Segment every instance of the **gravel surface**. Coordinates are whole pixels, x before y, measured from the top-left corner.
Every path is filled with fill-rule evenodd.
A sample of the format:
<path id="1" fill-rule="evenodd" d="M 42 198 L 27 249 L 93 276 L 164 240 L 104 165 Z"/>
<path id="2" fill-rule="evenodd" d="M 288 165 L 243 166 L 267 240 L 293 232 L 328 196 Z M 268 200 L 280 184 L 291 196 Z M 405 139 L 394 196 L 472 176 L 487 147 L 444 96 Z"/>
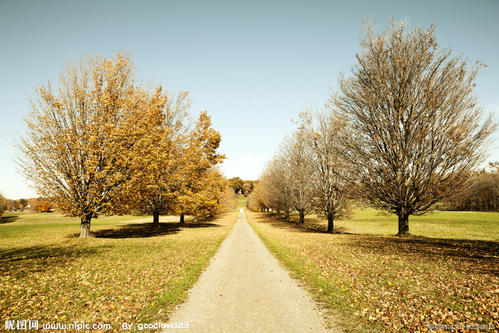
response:
<path id="1" fill-rule="evenodd" d="M 170 323 L 187 322 L 189 326 L 188 332 L 326 332 L 321 315 L 312 299 L 305 290 L 298 285 L 278 263 L 246 221 L 242 208 L 233 231 L 222 244 L 219 250 L 194 287 L 190 290 L 188 298 L 170 317 Z M 172 331 L 167 328 L 164 332 Z"/>

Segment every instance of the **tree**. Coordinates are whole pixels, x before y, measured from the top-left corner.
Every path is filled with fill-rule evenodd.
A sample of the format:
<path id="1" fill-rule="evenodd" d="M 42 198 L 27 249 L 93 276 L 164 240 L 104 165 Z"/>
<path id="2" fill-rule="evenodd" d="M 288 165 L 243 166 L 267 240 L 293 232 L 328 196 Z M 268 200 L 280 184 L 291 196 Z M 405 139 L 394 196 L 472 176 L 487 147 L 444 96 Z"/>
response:
<path id="1" fill-rule="evenodd" d="M 189 214 L 194 215 L 203 220 L 209 217 L 212 217 L 219 213 L 224 209 L 222 200 L 225 194 L 225 191 L 228 187 L 227 181 L 224 178 L 216 168 L 211 168 L 198 180 L 199 188 L 191 188 L 189 201 L 190 205 L 190 209 L 184 211 Z"/>
<path id="2" fill-rule="evenodd" d="M 479 64 L 472 65 L 458 57 L 451 56 L 451 51 L 441 50 L 436 39 L 434 25 L 427 30 L 420 28 L 410 30 L 405 23 L 392 23 L 391 28 L 375 36 L 370 27 L 366 27 L 361 39 L 362 53 L 356 56 L 358 64 L 352 68 L 352 77 L 340 79 L 341 94 L 335 100 L 338 107 L 351 124 L 352 133 L 345 141 L 352 169 L 357 176 L 358 183 L 362 184 L 362 196 L 375 207 L 396 214 L 398 218 L 398 236 L 409 235 L 409 215 L 419 215 L 431 210 L 436 203 L 462 187 L 470 171 L 483 160 L 484 143 L 495 127 L 490 118 L 483 120 L 482 113 L 473 94 Z"/>
<path id="3" fill-rule="evenodd" d="M 20 210 L 20 205 L 19 200 L 11 200 L 11 207 L 12 209 L 10 210 L 18 211 L 16 210 Z"/>
<path id="4" fill-rule="evenodd" d="M 187 132 L 189 128 L 188 113 L 190 106 L 190 100 L 187 92 L 181 91 L 175 95 L 156 89 L 156 105 L 161 114 L 161 121 L 158 126 L 151 128 L 147 140 L 143 140 L 141 146 L 142 158 L 135 160 L 135 170 L 121 198 L 121 207 L 123 211 L 136 210 L 142 213 L 153 215 L 153 226 L 159 226 L 159 216 L 176 213 L 180 180 L 185 164 L 184 158 L 187 147 Z"/>
<path id="5" fill-rule="evenodd" d="M 1 193 L 0 195 L 0 217 L 1 217 L 6 209 L 6 199 Z"/>
<path id="6" fill-rule="evenodd" d="M 246 180 L 248 181 L 244 181 L 243 186 L 243 193 L 246 198 L 253 190 L 254 188 L 254 181 Z"/>
<path id="7" fill-rule="evenodd" d="M 35 206 L 38 199 L 36 198 L 29 198 L 28 200 L 27 198 L 27 204 L 31 207 L 29 208 L 34 209 Z"/>
<path id="8" fill-rule="evenodd" d="M 14 206 L 14 201 L 10 199 L 5 199 L 5 209 L 9 211 L 11 211 L 15 209 Z"/>
<path id="9" fill-rule="evenodd" d="M 309 180 L 313 186 L 312 205 L 317 214 L 326 218 L 328 222 L 327 231 L 332 234 L 334 227 L 334 219 L 343 217 L 348 210 L 348 205 L 349 185 L 351 177 L 348 163 L 344 160 L 342 150 L 345 149 L 341 140 L 349 131 L 346 119 L 336 112 L 335 107 L 331 105 L 323 111 L 315 114 L 310 111 L 301 114 L 300 119 L 300 124 L 304 130 L 306 143 L 308 144 L 311 152 L 311 166 L 313 167 L 312 176 Z"/>
<path id="10" fill-rule="evenodd" d="M 223 212 L 227 212 L 232 209 L 235 209 L 237 205 L 237 197 L 232 189 L 229 184 L 229 180 L 226 180 L 226 187 L 222 194 L 221 193 L 220 202 L 220 208 L 219 212 L 221 213 Z"/>
<path id="11" fill-rule="evenodd" d="M 45 198 L 36 198 L 38 199 L 34 199 L 32 205 L 32 209 L 38 212 L 50 212 L 52 208 L 52 204 L 51 204 L 50 200 L 49 200 Z"/>
<path id="12" fill-rule="evenodd" d="M 19 208 L 20 210 L 24 210 L 27 206 L 28 205 L 28 201 L 25 199 L 20 199 L 19 202 Z"/>
<path id="13" fill-rule="evenodd" d="M 132 67 L 127 56 L 119 55 L 111 59 L 92 56 L 77 64 L 68 63 L 64 72 L 60 74 L 59 88 L 54 90 L 50 83 L 37 89 L 31 113 L 26 120 L 27 132 L 18 146 L 21 152 L 20 167 L 25 176 L 33 185 L 39 194 L 52 200 L 62 212 L 74 216 L 79 216 L 81 220 L 80 238 L 89 237 L 91 219 L 98 213 L 111 211 L 121 193 L 139 164 L 135 162 L 143 157 L 139 148 L 144 146 L 141 142 L 148 142 L 148 134 L 161 120 L 155 97 L 134 86 Z"/>
<path id="14" fill-rule="evenodd" d="M 239 177 L 234 177 L 229 179 L 230 185 L 234 191 L 235 194 L 240 194 L 242 191 L 243 193 L 244 181 Z"/>
<path id="15" fill-rule="evenodd" d="M 254 184 L 254 188 L 252 192 L 248 195 L 247 202 L 247 207 L 252 210 L 261 212 L 268 211 L 269 207 L 265 201 L 265 194 L 266 190 L 263 186 L 263 185 L 262 181 L 255 181 Z"/>
<path id="16" fill-rule="evenodd" d="M 210 216 L 205 214 L 208 211 L 212 212 L 218 210 L 215 206 L 211 211 L 207 206 L 219 204 L 219 197 L 224 191 L 226 186 L 225 179 L 213 168 L 224 160 L 225 156 L 217 151 L 221 141 L 221 134 L 211 127 L 211 119 L 206 112 L 202 112 L 187 138 L 187 144 L 182 157 L 182 167 L 176 185 L 178 195 L 176 199 L 176 208 L 177 212 L 180 216 L 180 223 L 184 223 L 184 215 L 190 214 L 202 217 Z M 214 190 L 218 196 L 208 199 L 207 194 L 215 195 Z"/>
<path id="17" fill-rule="evenodd" d="M 490 163 L 491 170 L 482 169 L 477 171 L 472 172 L 464 187 L 464 190 L 445 200 L 444 205 L 445 208 L 453 210 L 465 210 L 488 211 L 499 211 L 499 170 L 495 163 Z"/>
<path id="18" fill-rule="evenodd" d="M 283 157 L 281 154 L 276 154 L 271 162 L 270 161 L 260 178 L 259 187 L 259 191 L 260 199 L 265 207 L 271 208 L 273 210 L 279 215 L 281 211 L 285 213 L 284 220 L 289 220 L 292 207 L 291 194 L 291 185 L 290 174 Z"/>
<path id="19" fill-rule="evenodd" d="M 301 125 L 291 137 L 287 138 L 282 148 L 282 157 L 284 165 L 287 170 L 290 189 L 289 193 L 291 205 L 299 214 L 299 223 L 303 225 L 305 216 L 313 210 L 312 204 L 313 186 L 311 179 L 313 172 L 311 161 L 312 157 L 310 148 L 306 142 L 306 131 Z"/>
<path id="20" fill-rule="evenodd" d="M 252 181 L 245 181 L 243 180 L 239 177 L 234 177 L 229 179 L 229 183 L 235 194 L 243 194 L 244 196 L 248 196 L 251 192 L 252 191 L 254 186 L 254 182 Z"/>

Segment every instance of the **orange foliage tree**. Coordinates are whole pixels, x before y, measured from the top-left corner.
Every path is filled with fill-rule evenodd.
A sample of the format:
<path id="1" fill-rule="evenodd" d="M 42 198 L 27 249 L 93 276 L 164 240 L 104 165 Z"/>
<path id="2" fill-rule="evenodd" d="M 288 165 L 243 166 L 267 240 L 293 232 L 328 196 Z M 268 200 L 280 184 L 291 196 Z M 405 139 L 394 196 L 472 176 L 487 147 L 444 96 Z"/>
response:
<path id="1" fill-rule="evenodd" d="M 134 172 L 140 167 L 141 150 L 149 141 L 149 134 L 153 128 L 161 124 L 161 99 L 159 93 L 149 94 L 134 85 L 132 67 L 128 57 L 120 55 L 110 59 L 90 55 L 85 61 L 75 64 L 68 62 L 65 70 L 60 76 L 60 81 L 57 89 L 53 89 L 50 83 L 36 90 L 36 97 L 32 103 L 32 112 L 26 120 L 27 132 L 18 145 L 22 155 L 19 163 L 24 175 L 33 185 L 40 195 L 51 199 L 63 213 L 74 216 L 79 216 L 81 220 L 80 237 L 85 238 L 89 236 L 91 219 L 98 213 L 111 211 L 121 193 Z"/>
<path id="2" fill-rule="evenodd" d="M 158 227 L 160 215 L 175 214 L 176 210 L 180 179 L 184 166 L 184 158 L 189 125 L 187 116 L 190 103 L 187 92 L 180 92 L 176 96 L 163 92 L 158 91 L 158 99 L 160 100 L 161 120 L 157 127 L 151 128 L 150 134 L 142 147 L 141 158 L 136 161 L 137 165 L 136 170 L 128 183 L 121 199 L 121 207 L 126 211 L 134 210 L 141 213 L 153 215 L 153 225 Z"/>
<path id="3" fill-rule="evenodd" d="M 52 204 L 49 199 L 43 198 L 37 198 L 32 201 L 32 209 L 33 209 L 38 212 L 50 212 L 52 208 Z"/>
<path id="4" fill-rule="evenodd" d="M 218 171 L 212 168 L 222 162 L 225 157 L 217 151 L 221 141 L 221 134 L 211 127 L 211 119 L 206 112 L 202 112 L 199 117 L 188 137 L 187 144 L 182 160 L 183 162 L 182 171 L 179 175 L 178 182 L 178 194 L 176 210 L 180 216 L 180 222 L 184 223 L 184 215 L 190 214 L 205 218 L 214 214 L 220 208 L 220 199 L 228 184 Z"/>

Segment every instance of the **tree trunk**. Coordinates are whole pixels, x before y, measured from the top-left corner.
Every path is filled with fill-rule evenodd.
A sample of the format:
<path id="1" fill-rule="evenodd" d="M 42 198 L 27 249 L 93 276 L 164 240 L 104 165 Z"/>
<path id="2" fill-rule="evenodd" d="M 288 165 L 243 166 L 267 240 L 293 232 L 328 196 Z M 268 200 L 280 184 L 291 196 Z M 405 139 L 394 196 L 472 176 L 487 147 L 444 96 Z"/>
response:
<path id="1" fill-rule="evenodd" d="M 89 238 L 90 234 L 90 224 L 92 216 L 92 214 L 87 214 L 82 216 L 81 217 L 80 234 L 80 238 Z"/>
<path id="2" fill-rule="evenodd" d="M 304 211 L 299 211 L 299 222 L 300 224 L 304 224 L 304 221 L 305 215 Z"/>
<path id="3" fill-rule="evenodd" d="M 288 221 L 289 221 L 290 215 L 288 210 L 286 210 L 285 213 L 285 220 Z"/>
<path id="4" fill-rule="evenodd" d="M 184 214 L 180 214 L 180 224 L 183 225 L 185 224 L 185 218 Z"/>
<path id="5" fill-rule="evenodd" d="M 159 212 L 153 212 L 153 226 L 155 227 L 159 227 L 159 216 L 160 216 Z"/>
<path id="6" fill-rule="evenodd" d="M 333 215 L 328 215 L 327 218 L 328 222 L 327 231 L 329 233 L 333 233 L 334 225 L 334 219 Z"/>
<path id="7" fill-rule="evenodd" d="M 405 214 L 399 214 L 398 217 L 398 231 L 397 236 L 406 236 L 410 235 L 409 231 L 409 227 L 408 222 L 409 215 Z"/>

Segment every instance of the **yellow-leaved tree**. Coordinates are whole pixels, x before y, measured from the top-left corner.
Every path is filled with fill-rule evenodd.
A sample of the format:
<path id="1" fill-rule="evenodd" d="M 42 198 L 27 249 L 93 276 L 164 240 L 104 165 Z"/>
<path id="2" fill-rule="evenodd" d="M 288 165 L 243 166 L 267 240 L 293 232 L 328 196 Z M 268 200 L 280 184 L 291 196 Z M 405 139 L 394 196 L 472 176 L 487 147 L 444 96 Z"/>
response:
<path id="1" fill-rule="evenodd" d="M 187 92 L 180 92 L 175 95 L 162 92 L 158 89 L 156 93 L 161 101 L 160 107 L 162 120 L 159 125 L 153 128 L 144 142 L 140 159 L 134 160 L 137 164 L 135 172 L 131 178 L 121 200 L 121 209 L 126 212 L 133 210 L 145 214 L 153 214 L 153 226 L 159 226 L 159 219 L 160 215 L 176 214 L 177 197 L 181 186 L 185 152 L 187 148 L 187 135 L 189 127 L 188 114 L 190 103 Z"/>
<path id="2" fill-rule="evenodd" d="M 211 119 L 206 112 L 202 112 L 189 134 L 186 149 L 184 150 L 182 171 L 178 180 L 178 193 L 176 209 L 180 217 L 180 222 L 184 224 L 184 215 L 190 214 L 203 218 L 213 215 L 219 209 L 222 195 L 228 185 L 226 181 L 215 168 L 213 167 L 222 162 L 225 156 L 217 152 L 221 139 L 221 134 L 211 127 Z"/>
<path id="3" fill-rule="evenodd" d="M 50 83 L 37 89 L 32 105 L 32 113 L 26 118 L 27 132 L 17 145 L 21 153 L 19 164 L 21 170 L 40 195 L 49 199 L 56 204 L 59 210 L 71 216 L 79 216 L 81 220 L 80 237 L 85 238 L 89 236 L 91 219 L 98 213 L 111 211 L 134 173 L 143 164 L 137 162 L 143 155 L 140 151 L 149 144 L 151 128 L 160 126 L 162 119 L 161 113 L 163 100 L 159 91 L 150 94 L 134 86 L 132 67 L 128 56 L 118 55 L 109 59 L 97 56 L 91 56 L 77 64 L 69 62 L 61 74 L 57 89 L 52 88 Z"/>

